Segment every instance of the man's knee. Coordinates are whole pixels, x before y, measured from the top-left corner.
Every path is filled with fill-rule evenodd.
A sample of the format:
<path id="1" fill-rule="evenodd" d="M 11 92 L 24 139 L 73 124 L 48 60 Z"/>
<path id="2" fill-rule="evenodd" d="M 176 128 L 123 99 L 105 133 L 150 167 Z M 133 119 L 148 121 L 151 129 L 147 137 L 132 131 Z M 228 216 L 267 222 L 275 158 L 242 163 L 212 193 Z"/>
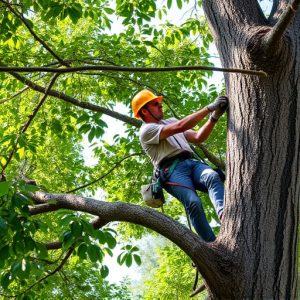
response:
<path id="1" fill-rule="evenodd" d="M 207 169 L 203 171 L 201 175 L 201 179 L 205 182 L 205 184 L 209 186 L 210 184 L 215 183 L 222 183 L 221 179 L 218 173 L 212 169 Z"/>

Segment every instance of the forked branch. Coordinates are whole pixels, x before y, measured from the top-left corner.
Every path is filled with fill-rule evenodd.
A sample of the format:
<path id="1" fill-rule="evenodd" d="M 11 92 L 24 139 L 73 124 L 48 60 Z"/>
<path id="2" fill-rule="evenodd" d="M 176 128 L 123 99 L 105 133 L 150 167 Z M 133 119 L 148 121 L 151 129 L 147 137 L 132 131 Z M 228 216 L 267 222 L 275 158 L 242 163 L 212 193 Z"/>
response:
<path id="1" fill-rule="evenodd" d="M 275 25 L 273 27 L 266 35 L 262 43 L 262 45 L 263 49 L 266 54 L 273 52 L 277 49 L 276 48 L 279 42 L 282 38 L 289 25 L 294 17 L 296 12 L 298 9 L 300 2 L 300 0 L 293 0 L 291 4 L 288 5 L 286 9 L 282 14 Z"/>

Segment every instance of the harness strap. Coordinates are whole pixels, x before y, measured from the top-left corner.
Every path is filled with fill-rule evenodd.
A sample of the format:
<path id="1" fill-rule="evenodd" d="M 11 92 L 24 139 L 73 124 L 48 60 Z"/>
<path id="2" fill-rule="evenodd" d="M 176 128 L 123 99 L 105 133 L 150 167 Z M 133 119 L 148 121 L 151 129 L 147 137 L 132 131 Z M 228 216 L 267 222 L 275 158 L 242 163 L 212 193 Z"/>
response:
<path id="1" fill-rule="evenodd" d="M 163 184 L 167 184 L 173 186 L 177 186 L 185 188 L 190 190 L 194 191 L 196 190 L 192 188 L 178 183 L 168 181 Z"/>

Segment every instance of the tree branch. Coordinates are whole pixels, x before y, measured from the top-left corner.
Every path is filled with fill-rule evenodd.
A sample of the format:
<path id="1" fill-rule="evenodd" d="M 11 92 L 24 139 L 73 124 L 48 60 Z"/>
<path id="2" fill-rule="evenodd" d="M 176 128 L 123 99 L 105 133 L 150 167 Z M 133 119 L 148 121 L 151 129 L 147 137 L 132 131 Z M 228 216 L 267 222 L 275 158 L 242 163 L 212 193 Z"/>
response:
<path id="1" fill-rule="evenodd" d="M 190 256 L 207 282 L 210 283 L 210 279 L 212 275 L 218 277 L 215 273 L 218 268 L 220 260 L 224 255 L 224 248 L 220 253 L 215 251 L 216 247 L 215 243 L 205 243 L 201 238 L 184 226 L 175 221 L 169 217 L 152 209 L 122 202 L 111 203 L 69 194 L 52 194 L 41 192 L 29 193 L 33 199 L 42 203 L 46 203 L 49 201 L 55 201 L 61 204 L 63 208 L 89 213 L 98 217 L 106 222 L 117 221 L 124 221 L 144 226 L 157 232 L 169 239 L 182 249 L 186 254 Z"/>
<path id="2" fill-rule="evenodd" d="M 45 276 L 41 278 L 33 284 L 20 293 L 19 294 L 8 296 L 10 295 L 5 295 L 6 297 L 15 298 L 27 292 L 40 283 L 48 278 L 61 270 L 73 252 L 75 248 L 74 249 L 74 245 L 72 245 L 68 250 L 66 253 L 65 257 L 64 257 L 59 265 L 53 270 Z"/>
<path id="3" fill-rule="evenodd" d="M 110 65 L 92 66 L 88 65 L 86 66 L 82 66 L 61 68 L 41 67 L 0 67 L 0 72 L 8 72 L 6 73 L 15 72 L 24 72 L 28 73 L 37 72 L 44 72 L 64 74 L 65 73 L 71 73 L 83 71 L 101 71 L 124 72 L 133 72 L 131 73 L 140 72 L 146 73 L 157 72 L 182 71 L 187 71 L 185 70 L 194 71 L 204 71 L 204 70 L 225 72 L 232 73 L 237 73 L 253 75 L 267 77 L 267 73 L 263 71 L 247 70 L 243 69 L 227 68 L 223 68 L 207 66 L 184 66 L 162 67 L 127 67 Z"/>
<path id="4" fill-rule="evenodd" d="M 4 174 L 4 172 L 6 168 L 12 159 L 13 156 L 17 150 L 17 145 L 22 134 L 24 134 L 30 125 L 32 121 L 43 104 L 48 96 L 49 92 L 54 84 L 56 80 L 60 74 L 54 74 L 48 86 L 45 90 L 45 94 L 44 95 L 36 107 L 33 111 L 31 115 L 29 116 L 29 120 L 21 127 L 20 132 L 17 137 L 12 150 L 5 164 L 2 168 L 2 170 L 1 174 Z"/>
<path id="5" fill-rule="evenodd" d="M 278 47 L 278 42 L 282 39 L 283 35 L 294 17 L 300 3 L 300 0 L 293 0 L 291 4 L 287 6 L 286 10 L 284 11 L 280 17 L 277 22 L 273 27 L 265 36 L 262 42 L 262 49 L 263 49 L 265 53 L 270 53 L 275 51 Z"/>
<path id="6" fill-rule="evenodd" d="M 27 20 L 22 14 L 15 10 L 9 2 L 2 0 L 0 1 L 5 4 L 8 9 L 18 18 L 19 18 L 29 31 L 34 38 L 36 40 L 54 57 L 63 65 L 65 66 L 69 66 L 69 64 L 68 64 L 62 59 L 45 43 L 33 30 Z"/>
<path id="7" fill-rule="evenodd" d="M 48 95 L 52 96 L 65 101 L 79 107 L 93 111 L 100 112 L 105 114 L 109 116 L 122 121 L 128 124 L 139 127 L 141 126 L 141 121 L 138 120 L 110 110 L 110 109 L 86 102 L 80 101 L 76 99 L 61 92 L 60 92 L 53 90 L 49 90 Z M 39 85 L 35 83 L 23 76 L 15 72 L 9 72 L 10 74 L 11 75 L 28 86 L 32 89 L 39 92 L 44 93 L 46 92 L 46 88 Z M 4 65 L 0 63 L 1 67 L 2 66 Z"/>
<path id="8" fill-rule="evenodd" d="M 100 219 L 101 218 L 97 217 L 93 219 L 90 224 L 95 228 L 93 229 L 98 229 L 103 227 L 109 223 L 108 221 Z M 49 242 L 45 243 L 46 248 L 49 250 L 56 250 L 62 248 L 62 243 L 58 241 L 54 241 L 56 242 Z"/>
<path id="9" fill-rule="evenodd" d="M 208 150 L 204 144 L 198 144 L 200 145 L 196 145 L 203 151 L 204 154 L 210 162 L 216 166 L 220 169 L 224 171 L 226 169 L 226 165 L 225 165 L 224 161 L 223 161 L 218 158 Z"/>
<path id="10" fill-rule="evenodd" d="M 5 102 L 9 102 L 8 101 L 13 99 L 17 97 L 23 93 L 30 88 L 28 86 L 24 88 L 15 94 L 11 96 L 8 98 L 4 99 L 0 101 L 0 104 L 4 104 Z"/>
<path id="11" fill-rule="evenodd" d="M 116 162 L 116 164 L 110 169 L 108 171 L 98 178 L 91 181 L 83 185 L 69 191 L 63 193 L 73 193 L 79 190 L 87 187 L 96 183 L 101 180 L 108 175 L 114 170 L 125 160 L 134 156 L 144 155 L 144 153 L 134 153 L 132 154 L 131 154 L 122 158 L 120 161 Z"/>

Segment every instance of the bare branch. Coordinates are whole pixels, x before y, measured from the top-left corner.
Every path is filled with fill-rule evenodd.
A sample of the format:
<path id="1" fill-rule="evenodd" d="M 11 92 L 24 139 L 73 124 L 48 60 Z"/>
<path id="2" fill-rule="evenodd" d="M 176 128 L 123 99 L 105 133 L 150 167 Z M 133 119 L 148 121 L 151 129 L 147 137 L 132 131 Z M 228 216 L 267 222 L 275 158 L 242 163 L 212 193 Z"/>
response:
<path id="1" fill-rule="evenodd" d="M 63 207 L 59 203 L 55 204 L 44 203 L 42 204 L 38 204 L 33 206 L 29 206 L 29 211 L 31 215 L 43 214 L 44 213 L 56 211 Z"/>
<path id="2" fill-rule="evenodd" d="M 262 42 L 262 47 L 265 53 L 270 53 L 277 49 L 278 45 L 278 42 L 282 39 L 283 35 L 294 17 L 300 3 L 300 0 L 293 0 L 291 4 L 287 6 L 287 7 L 271 30 L 267 33 Z"/>
<path id="3" fill-rule="evenodd" d="M 198 287 L 195 291 L 192 291 L 194 292 L 190 294 L 190 297 L 193 297 L 200 293 L 206 289 L 206 287 L 203 283 L 202 285 Z"/>
<path id="4" fill-rule="evenodd" d="M 23 15 L 13 8 L 11 4 L 9 2 L 2 0 L 0 1 L 5 4 L 8 9 L 18 18 L 19 18 L 29 31 L 34 38 L 36 40 L 54 57 L 63 65 L 65 66 L 69 66 L 69 64 L 68 64 L 62 59 L 39 37 L 33 30 L 27 20 Z"/>
<path id="5" fill-rule="evenodd" d="M 66 193 L 74 193 L 74 192 L 87 187 L 94 184 L 98 182 L 108 175 L 114 170 L 125 160 L 134 156 L 137 156 L 144 155 L 144 153 L 134 153 L 127 156 L 126 156 L 119 161 L 110 169 L 104 174 L 98 178 L 91 181 L 83 185 L 69 191 L 65 192 Z"/>
<path id="6" fill-rule="evenodd" d="M 12 159 L 13 156 L 17 150 L 17 145 L 22 134 L 26 132 L 32 121 L 43 104 L 48 96 L 48 94 L 51 88 L 54 84 L 56 80 L 60 74 L 54 74 L 48 86 L 45 90 L 45 94 L 44 95 L 36 107 L 33 111 L 31 115 L 29 116 L 29 120 L 21 127 L 20 132 L 17 137 L 12 150 L 5 164 L 6 165 L 3 165 L 1 174 L 3 174 L 6 168 Z"/>
<path id="7" fill-rule="evenodd" d="M 219 159 L 213 154 L 208 150 L 204 144 L 198 144 L 200 145 L 196 145 L 203 151 L 204 154 L 210 162 L 216 166 L 220 169 L 225 170 L 226 168 L 224 161 L 223 161 Z"/>
<path id="8" fill-rule="evenodd" d="M 27 87 L 24 88 L 15 94 L 8 98 L 4 99 L 0 101 L 0 104 L 4 104 L 4 103 L 9 101 L 10 100 L 15 98 L 19 96 L 23 93 L 29 89 L 28 85 Z"/>
<path id="9" fill-rule="evenodd" d="M 182 71 L 187 71 L 185 70 L 194 71 L 216 71 L 232 73 L 237 73 L 253 75 L 267 77 L 267 73 L 263 71 L 247 70 L 243 69 L 227 68 L 223 68 L 207 66 L 184 66 L 162 67 L 127 67 L 110 65 L 92 66 L 88 65 L 86 66 L 82 66 L 62 68 L 40 67 L 0 67 L 0 72 L 19 72 L 17 73 L 24 72 L 28 73 L 37 72 L 62 73 L 71 73 L 85 71 L 101 71 L 124 72 L 133 72 L 131 73 L 140 72 L 146 73 L 157 72 Z"/>

